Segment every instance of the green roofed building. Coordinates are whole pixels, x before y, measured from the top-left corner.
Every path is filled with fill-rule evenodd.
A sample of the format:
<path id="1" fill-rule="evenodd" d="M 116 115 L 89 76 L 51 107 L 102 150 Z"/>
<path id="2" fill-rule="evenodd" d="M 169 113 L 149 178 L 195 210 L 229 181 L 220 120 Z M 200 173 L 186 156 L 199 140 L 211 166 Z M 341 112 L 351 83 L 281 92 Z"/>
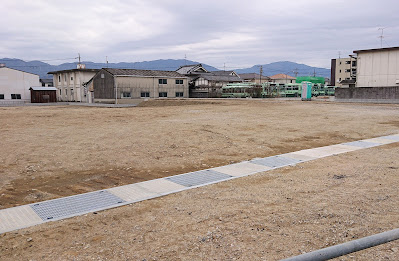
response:
<path id="1" fill-rule="evenodd" d="M 325 82 L 325 78 L 323 77 L 319 77 L 305 76 L 301 76 L 296 78 L 296 83 L 300 83 L 304 82 L 304 81 L 313 83 L 318 84 L 316 83 L 324 84 Z"/>

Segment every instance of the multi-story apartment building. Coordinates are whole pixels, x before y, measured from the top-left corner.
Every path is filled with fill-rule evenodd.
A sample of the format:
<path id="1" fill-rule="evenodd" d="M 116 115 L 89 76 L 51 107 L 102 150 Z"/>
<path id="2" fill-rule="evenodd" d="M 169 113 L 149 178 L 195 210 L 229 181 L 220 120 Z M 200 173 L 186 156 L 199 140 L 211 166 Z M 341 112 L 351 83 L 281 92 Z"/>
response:
<path id="1" fill-rule="evenodd" d="M 97 69 L 86 69 L 82 64 L 78 64 L 78 68 L 74 69 L 49 72 L 48 74 L 53 74 L 53 85 L 57 88 L 57 92 L 58 101 L 67 101 L 84 102 L 88 102 L 87 91 L 85 87 L 84 88 L 84 83 L 88 82 L 99 70 Z"/>
<path id="2" fill-rule="evenodd" d="M 356 81 L 357 66 L 357 62 L 356 57 L 352 56 L 348 57 L 350 58 L 344 58 L 332 59 L 331 62 L 331 80 L 330 84 L 334 86 L 341 87 L 348 87 L 354 85 Z"/>

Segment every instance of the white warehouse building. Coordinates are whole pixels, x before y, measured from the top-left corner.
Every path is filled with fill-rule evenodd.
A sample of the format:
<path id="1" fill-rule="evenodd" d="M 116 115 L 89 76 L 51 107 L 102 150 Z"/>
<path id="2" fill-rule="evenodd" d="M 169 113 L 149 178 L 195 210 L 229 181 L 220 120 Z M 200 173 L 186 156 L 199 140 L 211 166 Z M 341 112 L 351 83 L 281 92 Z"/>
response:
<path id="1" fill-rule="evenodd" d="M 30 87 L 34 87 L 41 86 L 39 75 L 34 74 L 10 68 L 7 68 L 4 64 L 0 64 L 0 101 L 11 101 L 18 102 L 16 101 L 30 102 Z"/>
<path id="2" fill-rule="evenodd" d="M 356 87 L 390 87 L 399 86 L 399 47 L 391 47 L 389 48 L 383 48 L 363 50 L 357 50 L 353 52 L 357 54 L 357 64 Z"/>

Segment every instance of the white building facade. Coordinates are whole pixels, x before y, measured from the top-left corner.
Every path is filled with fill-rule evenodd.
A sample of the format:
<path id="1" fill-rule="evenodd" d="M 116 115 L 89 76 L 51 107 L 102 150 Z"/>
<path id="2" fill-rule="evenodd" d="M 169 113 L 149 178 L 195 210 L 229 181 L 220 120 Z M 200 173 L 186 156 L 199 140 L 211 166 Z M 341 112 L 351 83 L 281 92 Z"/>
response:
<path id="1" fill-rule="evenodd" d="M 32 87 L 41 86 L 39 79 L 39 75 L 34 74 L 18 70 L 5 67 L 5 65 L 0 65 L 0 101 L 19 101 L 30 102 L 30 92 L 29 88 Z"/>
<path id="2" fill-rule="evenodd" d="M 97 69 L 87 69 L 83 68 L 81 69 L 75 69 L 58 71 L 50 72 L 48 73 L 53 75 L 53 83 L 57 90 L 57 96 L 58 101 L 84 102 L 88 102 L 89 98 L 87 94 L 87 90 L 84 86 L 84 83 L 88 82 L 99 70 Z"/>
<path id="3" fill-rule="evenodd" d="M 357 54 L 357 64 L 356 87 L 388 87 L 399 86 L 399 47 L 392 47 L 390 48 L 381 48 L 377 49 L 359 50 L 353 52 Z"/>

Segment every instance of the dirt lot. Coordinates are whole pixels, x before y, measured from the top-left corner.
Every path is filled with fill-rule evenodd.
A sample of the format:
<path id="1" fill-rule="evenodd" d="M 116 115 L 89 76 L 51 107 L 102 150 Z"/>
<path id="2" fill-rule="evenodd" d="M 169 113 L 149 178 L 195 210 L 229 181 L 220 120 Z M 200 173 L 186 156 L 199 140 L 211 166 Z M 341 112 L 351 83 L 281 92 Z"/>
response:
<path id="1" fill-rule="evenodd" d="M 395 133 L 399 133 L 399 105 L 377 105 L 337 104 L 325 102 L 231 100 L 186 100 L 184 101 L 157 101 L 142 103 L 143 107 L 131 108 L 98 108 L 73 106 L 63 107 L 24 107 L 0 108 L 0 208 L 4 208 L 131 183 L 237 162 L 258 157 L 262 157 L 309 148 Z"/>
<path id="2" fill-rule="evenodd" d="M 399 227 L 399 177 L 399 142 L 389 145 L 347 153 L 251 176 L 183 192 L 114 209 L 41 225 L 0 235 L 0 260 L 276 260 L 385 231 Z M 393 242 L 346 256 L 338 260 L 399 260 L 399 241 Z"/>

